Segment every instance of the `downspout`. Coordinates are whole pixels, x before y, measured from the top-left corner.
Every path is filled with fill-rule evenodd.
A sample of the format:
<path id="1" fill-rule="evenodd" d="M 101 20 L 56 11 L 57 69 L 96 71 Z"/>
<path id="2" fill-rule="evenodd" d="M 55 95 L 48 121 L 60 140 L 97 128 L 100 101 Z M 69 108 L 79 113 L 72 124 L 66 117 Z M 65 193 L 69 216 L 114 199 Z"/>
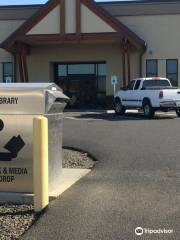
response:
<path id="1" fill-rule="evenodd" d="M 140 59 L 139 63 L 140 61 L 140 68 L 139 69 L 140 77 L 144 77 L 141 75 L 143 75 L 142 71 L 142 67 L 143 57 L 145 53 L 147 50 L 147 44 L 146 42 L 143 48 L 143 51 L 141 53 L 139 57 Z"/>

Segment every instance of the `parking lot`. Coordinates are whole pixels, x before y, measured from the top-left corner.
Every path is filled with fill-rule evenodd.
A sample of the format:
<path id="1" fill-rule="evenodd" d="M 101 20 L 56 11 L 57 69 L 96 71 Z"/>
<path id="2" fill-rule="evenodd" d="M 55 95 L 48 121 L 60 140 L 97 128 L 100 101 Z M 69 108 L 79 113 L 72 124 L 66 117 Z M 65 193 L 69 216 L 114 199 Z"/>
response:
<path id="1" fill-rule="evenodd" d="M 139 110 L 127 110 L 125 114 L 123 116 L 117 115 L 116 115 L 114 110 L 92 110 L 90 111 L 86 110 L 84 111 L 66 111 L 66 113 L 64 117 L 65 119 L 78 120 L 94 120 L 117 121 L 134 120 L 146 120 L 144 117 L 143 112 Z M 166 113 L 160 112 L 161 111 L 157 112 L 156 111 L 155 117 L 152 119 L 150 120 L 156 120 L 156 119 L 160 120 L 171 119 L 177 119 L 177 116 L 175 112 L 174 111 Z"/>
<path id="2" fill-rule="evenodd" d="M 152 120 L 145 120 L 142 114 L 138 114 L 133 112 L 122 117 L 116 116 L 112 113 L 98 112 L 77 112 L 65 113 L 64 126 L 64 146 L 68 146 L 90 152 L 98 162 L 94 170 L 88 175 L 63 194 L 60 198 L 50 204 L 49 210 L 40 220 L 24 237 L 24 239 L 42 239 L 65 239 L 81 240 L 90 239 L 114 240 L 155 239 L 179 239 L 180 233 L 180 129 L 180 119 L 176 118 L 175 114 L 159 114 Z M 136 227 L 140 227 L 148 229 L 161 229 L 174 230 L 170 233 L 145 233 L 141 236 L 136 236 L 134 231 Z"/>

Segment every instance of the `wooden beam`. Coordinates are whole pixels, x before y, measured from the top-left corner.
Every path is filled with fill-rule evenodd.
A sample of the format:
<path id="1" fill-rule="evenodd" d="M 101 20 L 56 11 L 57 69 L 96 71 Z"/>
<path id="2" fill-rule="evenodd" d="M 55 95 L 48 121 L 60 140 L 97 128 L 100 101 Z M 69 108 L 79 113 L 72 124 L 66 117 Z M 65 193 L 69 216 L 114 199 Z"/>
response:
<path id="1" fill-rule="evenodd" d="M 86 33 L 84 34 L 80 33 L 78 37 L 77 34 L 60 34 L 40 35 L 27 35 L 20 38 L 19 40 L 30 44 L 41 42 L 62 42 L 60 41 L 71 42 L 78 41 L 79 39 L 82 41 L 113 41 L 120 42 L 121 40 L 121 38 L 119 34 L 117 33 Z"/>
<path id="2" fill-rule="evenodd" d="M 50 12 L 57 6 L 61 3 L 61 0 L 49 0 L 51 1 L 47 1 L 47 3 L 42 6 L 35 14 L 26 21 L 16 30 L 1 44 L 1 47 L 7 50 L 8 51 L 12 51 L 12 48 L 16 41 L 19 37 L 24 35 L 28 32 L 38 23 Z"/>
<path id="3" fill-rule="evenodd" d="M 81 1 L 80 0 L 76 0 L 76 33 L 79 35 L 81 32 Z"/>
<path id="4" fill-rule="evenodd" d="M 63 36 L 64 35 L 66 30 L 65 29 L 65 0 L 61 0 L 60 9 L 60 32 Z"/>

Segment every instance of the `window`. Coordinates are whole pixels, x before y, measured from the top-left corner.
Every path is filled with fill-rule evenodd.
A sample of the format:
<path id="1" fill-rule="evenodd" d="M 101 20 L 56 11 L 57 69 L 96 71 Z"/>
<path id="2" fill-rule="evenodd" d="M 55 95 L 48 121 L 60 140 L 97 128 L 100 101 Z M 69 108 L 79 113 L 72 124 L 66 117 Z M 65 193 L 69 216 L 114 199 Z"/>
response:
<path id="1" fill-rule="evenodd" d="M 56 71 L 56 78 L 58 79 L 55 83 L 60 82 L 60 84 L 64 91 L 66 91 L 68 83 L 66 82 L 70 81 L 68 79 L 72 76 L 79 75 L 77 76 L 84 75 L 94 75 L 97 87 L 98 92 L 104 94 L 105 94 L 106 90 L 106 73 L 107 75 L 106 63 L 81 63 L 77 64 L 73 63 L 64 63 L 60 64 L 57 64 Z"/>
<path id="2" fill-rule="evenodd" d="M 159 87 L 157 88 L 164 87 L 169 87 L 170 85 L 170 84 L 168 80 L 145 80 L 143 84 L 142 89 L 144 90 L 148 88 L 152 88 Z"/>
<path id="3" fill-rule="evenodd" d="M 135 86 L 134 90 L 138 90 L 140 86 L 141 82 L 141 80 L 137 80 Z"/>
<path id="4" fill-rule="evenodd" d="M 58 76 L 64 76 L 62 77 L 67 76 L 67 65 L 63 64 L 65 65 L 58 65 Z"/>
<path id="5" fill-rule="evenodd" d="M 98 91 L 101 93 L 105 93 L 106 91 L 106 64 L 102 64 L 104 63 L 100 64 L 96 64 L 96 76 L 97 76 L 96 78 Z"/>
<path id="6" fill-rule="evenodd" d="M 149 77 L 156 77 L 158 74 L 158 64 L 157 60 L 151 59 L 152 60 L 147 60 L 146 63 L 146 76 Z"/>
<path id="7" fill-rule="evenodd" d="M 100 106 L 105 106 L 106 102 L 106 87 L 107 67 L 106 62 L 102 61 L 100 62 L 83 62 L 75 63 L 71 62 L 55 63 L 54 66 L 54 73 L 55 83 L 60 86 L 63 90 L 63 92 L 71 98 L 69 105 L 75 107 L 88 106 L 88 104 L 92 105 L 92 104 L 96 103 Z"/>
<path id="8" fill-rule="evenodd" d="M 3 82 L 5 83 L 9 83 L 13 82 L 13 63 L 11 62 L 6 62 L 8 63 L 3 63 Z"/>
<path id="9" fill-rule="evenodd" d="M 170 80 L 172 85 L 174 86 L 178 86 L 178 60 L 176 59 L 168 59 L 170 60 L 166 60 L 166 77 Z"/>
<path id="10" fill-rule="evenodd" d="M 97 71 L 99 76 L 106 76 L 106 64 L 97 64 L 98 70 Z"/>
<path id="11" fill-rule="evenodd" d="M 78 74 L 76 75 L 81 74 L 94 74 L 95 70 L 94 64 L 69 64 L 68 69 L 68 74 L 74 74 L 72 75 Z"/>
<path id="12" fill-rule="evenodd" d="M 133 90 L 134 84 L 135 84 L 135 80 L 134 80 L 130 82 L 127 87 L 128 90 Z"/>

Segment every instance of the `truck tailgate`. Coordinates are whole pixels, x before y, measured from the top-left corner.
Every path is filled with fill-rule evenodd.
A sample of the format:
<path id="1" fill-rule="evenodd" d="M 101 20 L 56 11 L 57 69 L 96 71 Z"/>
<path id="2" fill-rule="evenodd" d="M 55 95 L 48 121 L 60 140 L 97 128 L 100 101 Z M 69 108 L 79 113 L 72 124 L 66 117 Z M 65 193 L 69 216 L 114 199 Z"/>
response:
<path id="1" fill-rule="evenodd" d="M 164 95 L 163 93 L 164 97 L 162 98 L 165 100 L 171 100 L 180 101 L 180 89 L 164 89 L 163 91 Z"/>

